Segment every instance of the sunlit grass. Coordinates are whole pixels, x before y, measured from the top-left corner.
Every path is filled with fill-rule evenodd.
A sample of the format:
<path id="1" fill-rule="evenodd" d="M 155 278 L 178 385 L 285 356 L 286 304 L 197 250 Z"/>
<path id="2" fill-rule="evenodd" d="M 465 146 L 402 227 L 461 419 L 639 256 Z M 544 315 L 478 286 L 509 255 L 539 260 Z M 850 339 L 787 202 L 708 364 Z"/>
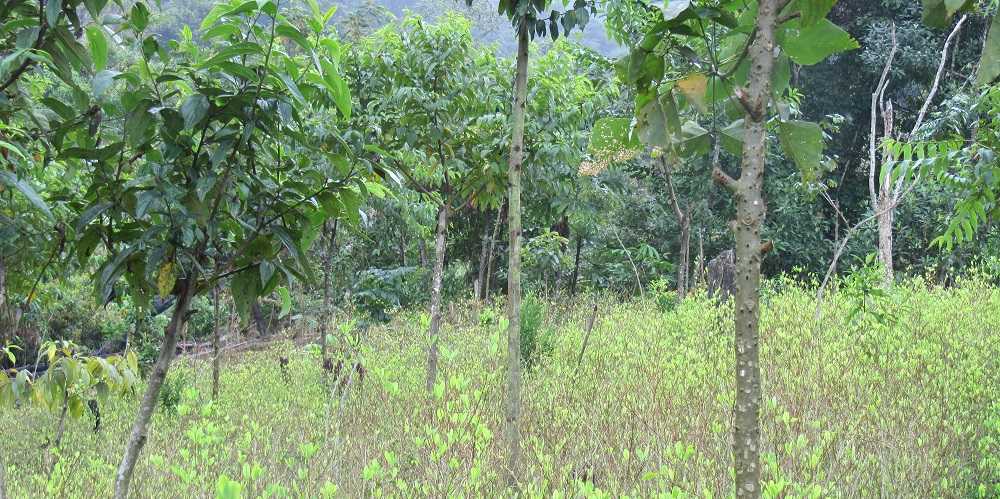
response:
<path id="1" fill-rule="evenodd" d="M 285 341 L 265 351 L 235 354 L 225 360 L 220 400 L 210 402 L 210 362 L 182 360 L 171 379 L 186 378 L 175 413 L 159 411 L 133 480 L 136 497 L 213 497 L 221 484 L 248 497 L 502 496 L 504 367 L 506 344 L 501 311 L 467 304 L 454 305 L 443 329 L 440 384 L 432 395 L 423 391 L 425 334 L 421 312 L 401 313 L 392 323 L 370 329 L 361 341 L 367 377 L 342 398 L 324 389 L 317 349 Z M 816 323 L 812 293 L 788 281 L 779 281 L 764 296 L 762 339 L 764 476 L 769 497 L 994 497 L 1000 494 L 1000 291 L 971 281 L 953 289 L 928 289 L 917 282 L 901 287 L 880 304 L 892 317 L 886 322 L 850 316 L 855 304 L 843 292 L 832 295 Z M 731 420 L 734 359 L 730 310 L 698 296 L 667 312 L 659 310 L 654 299 L 624 302 L 599 298 L 599 315 L 579 371 L 576 366 L 592 297 L 549 305 L 545 323 L 553 332 L 554 350 L 525 380 L 523 493 L 537 495 L 728 497 L 731 493 Z M 70 421 L 58 460 L 40 448 L 55 431 L 55 415 L 22 408 L 0 420 L 10 497 L 109 497 L 136 401 L 105 407 L 102 432 L 91 432 L 92 420 Z M 278 357 L 289 356 L 289 384 L 280 373 Z"/>

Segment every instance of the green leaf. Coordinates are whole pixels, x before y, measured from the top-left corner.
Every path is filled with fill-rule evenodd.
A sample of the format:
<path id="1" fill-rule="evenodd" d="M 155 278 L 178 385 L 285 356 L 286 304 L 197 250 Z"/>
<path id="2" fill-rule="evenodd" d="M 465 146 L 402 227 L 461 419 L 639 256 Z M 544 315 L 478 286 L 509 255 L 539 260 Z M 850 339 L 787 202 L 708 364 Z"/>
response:
<path id="1" fill-rule="evenodd" d="M 352 104 L 350 92 L 347 84 L 342 77 L 336 65 L 325 59 L 321 61 L 324 82 L 342 116 L 346 119 L 350 119 L 352 110 Z"/>
<path id="2" fill-rule="evenodd" d="M 29 201 L 33 205 L 50 219 L 54 218 L 47 204 L 38 194 L 31 185 L 24 180 L 19 178 L 12 172 L 4 169 L 0 169 L 0 183 L 8 186 L 21 192 Z"/>
<path id="3" fill-rule="evenodd" d="M 976 77 L 976 83 L 979 85 L 986 85 L 992 83 L 1000 74 L 1000 15 L 994 15 L 987 36 L 986 42 L 984 46 L 978 71 Z"/>
<path id="4" fill-rule="evenodd" d="M 283 286 L 276 288 L 279 295 L 281 302 L 281 306 L 278 317 L 280 319 L 286 317 L 291 310 L 292 304 L 290 293 L 287 288 Z"/>
<path id="5" fill-rule="evenodd" d="M 253 268 L 236 274 L 230 281 L 230 287 L 236 310 L 239 316 L 243 318 L 247 318 L 252 304 L 258 296 L 259 290 L 259 278 L 258 273 Z"/>
<path id="6" fill-rule="evenodd" d="M 86 28 L 86 36 L 90 50 L 92 60 L 96 71 L 102 71 L 106 68 L 108 57 L 108 44 L 101 27 L 97 25 L 91 25 Z"/>
<path id="7" fill-rule="evenodd" d="M 255 54 L 260 54 L 262 49 L 259 45 L 249 42 L 242 42 L 224 48 L 214 55 L 214 56 L 198 65 L 201 68 L 206 68 L 239 56 Z"/>
<path id="8" fill-rule="evenodd" d="M 84 3 L 91 18 L 96 20 L 100 18 L 100 14 L 103 10 L 108 0 L 84 0 Z"/>
<path id="9" fill-rule="evenodd" d="M 79 238 L 86 227 L 88 225 L 101 214 L 113 205 L 111 202 L 105 202 L 92 205 L 82 212 L 74 227 L 76 233 Z"/>
<path id="10" fill-rule="evenodd" d="M 58 24 L 58 19 L 62 9 L 62 0 L 49 0 L 46 4 L 46 21 L 49 27 L 55 28 Z"/>
<path id="11" fill-rule="evenodd" d="M 817 123 L 793 120 L 779 123 L 779 136 L 780 142 L 786 154 L 797 164 L 805 182 L 814 180 L 822 160 L 823 148 L 823 137 L 822 130 Z"/>
<path id="12" fill-rule="evenodd" d="M 781 48 L 799 65 L 812 65 L 822 61 L 829 56 L 841 52 L 858 48 L 859 44 L 845 31 L 828 20 L 824 19 L 815 25 L 800 29 L 797 35 L 786 36 Z"/>
<path id="13" fill-rule="evenodd" d="M 188 97 L 181 106 L 180 112 L 184 120 L 185 129 L 192 130 L 205 118 L 210 107 L 210 104 L 206 96 L 202 94 L 195 94 Z"/>
<path id="14" fill-rule="evenodd" d="M 273 226 L 270 231 L 276 235 L 283 245 L 294 258 L 301 271 L 307 278 L 312 279 L 313 272 L 307 256 L 300 246 L 297 240 L 286 230 L 280 226 Z"/>
<path id="15" fill-rule="evenodd" d="M 305 97 L 302 94 L 294 80 L 288 75 L 284 73 L 280 73 L 278 76 L 295 99 L 299 101 L 301 104 L 305 105 L 306 103 Z"/>
<path id="16" fill-rule="evenodd" d="M 946 28 L 955 14 L 961 11 L 969 9 L 973 4 L 972 0 L 922 0 L 922 20 L 925 25 L 936 28 Z"/>
<path id="17" fill-rule="evenodd" d="M 308 53 L 313 49 L 312 45 L 308 40 L 298 29 L 291 25 L 284 22 L 275 29 L 275 33 L 280 36 L 290 39 L 296 43 Z"/>
<path id="18" fill-rule="evenodd" d="M 145 4 L 141 2 L 136 2 L 131 9 L 129 18 L 136 31 L 143 31 L 148 26 L 149 20 L 149 11 Z"/>

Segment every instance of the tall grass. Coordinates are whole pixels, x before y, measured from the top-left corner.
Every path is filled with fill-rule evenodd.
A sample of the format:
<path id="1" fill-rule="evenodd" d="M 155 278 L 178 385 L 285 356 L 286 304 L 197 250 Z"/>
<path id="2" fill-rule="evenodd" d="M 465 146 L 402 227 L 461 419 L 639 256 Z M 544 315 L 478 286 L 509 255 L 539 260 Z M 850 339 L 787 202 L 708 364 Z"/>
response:
<path id="1" fill-rule="evenodd" d="M 368 371 L 363 383 L 340 397 L 325 388 L 316 349 L 285 343 L 266 351 L 238 354 L 225 362 L 220 400 L 210 402 L 210 363 L 188 360 L 180 363 L 188 380 L 174 411 L 159 412 L 135 476 L 136 497 L 230 497 L 238 491 L 245 497 L 502 496 L 505 321 L 501 312 L 467 304 L 452 308 L 441 334 L 441 381 L 430 396 L 423 388 L 425 335 L 417 312 L 402 313 L 392 323 L 367 330 L 360 355 Z M 975 280 L 944 290 L 913 281 L 857 311 L 861 297 L 843 292 L 831 294 L 815 322 L 813 291 L 785 279 L 768 285 L 761 325 L 763 391 L 762 436 L 766 497 L 1000 497 L 1000 291 Z M 525 380 L 523 434 L 526 438 L 522 493 L 527 496 L 609 496 L 726 497 L 731 495 L 731 423 L 734 369 L 731 309 L 697 295 L 664 312 L 655 298 L 622 302 L 609 297 L 581 297 L 577 303 L 547 303 L 543 326 L 550 331 L 552 353 L 539 358 Z M 40 447 L 54 431 L 54 417 L 33 409 L 20 409 L 0 419 L 1 448 L 11 497 L 108 497 L 136 401 L 127 401 L 104 409 L 104 430 L 94 435 L 85 420 L 70 424 L 55 466 L 48 467 Z M 596 298 L 599 314 L 579 371 L 575 369 L 590 308 Z M 290 357 L 291 384 L 286 384 L 277 367 L 279 356 Z"/>

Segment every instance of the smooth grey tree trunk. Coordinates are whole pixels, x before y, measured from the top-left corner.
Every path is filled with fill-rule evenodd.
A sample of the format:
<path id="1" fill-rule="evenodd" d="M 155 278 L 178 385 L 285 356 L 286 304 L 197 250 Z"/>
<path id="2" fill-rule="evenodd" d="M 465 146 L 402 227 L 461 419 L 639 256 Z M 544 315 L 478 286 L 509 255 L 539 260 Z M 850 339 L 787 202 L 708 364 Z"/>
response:
<path id="1" fill-rule="evenodd" d="M 677 271 L 678 271 L 677 281 L 678 297 L 683 300 L 686 296 L 689 290 L 690 262 L 690 209 L 681 217 L 679 247 L 680 259 Z"/>
<path id="2" fill-rule="evenodd" d="M 443 203 L 438 210 L 435 243 L 435 257 L 432 281 L 429 335 L 428 363 L 427 368 L 426 388 L 429 393 L 433 391 L 438 369 L 438 343 L 442 312 L 441 307 L 442 281 L 445 258 L 449 206 Z"/>
<path id="3" fill-rule="evenodd" d="M 521 176 L 524 152 L 524 135 L 529 42 L 527 20 L 521 17 L 518 27 L 518 42 L 514 88 L 514 100 L 512 108 L 512 133 L 508 172 L 509 178 L 509 202 L 508 213 L 509 235 L 508 294 L 508 370 L 505 433 L 508 444 L 507 482 L 510 487 L 516 487 L 520 467 L 521 437 L 519 423 L 521 407 L 520 313 L 521 305 L 520 256 L 521 244 Z"/>
<path id="4" fill-rule="evenodd" d="M 736 392 L 734 414 L 733 443 L 736 498 L 757 498 L 761 497 L 760 476 L 760 431 L 759 416 L 762 397 L 759 360 L 759 293 L 760 271 L 763 256 L 770 248 L 771 244 L 762 244 L 760 231 L 766 211 L 763 195 L 766 153 L 766 123 L 776 43 L 774 32 L 779 6 L 785 3 L 781 0 L 760 0 L 756 23 L 756 35 L 749 49 L 750 70 L 748 80 L 748 89 L 739 98 L 746 111 L 741 175 L 738 180 L 732 179 L 718 168 L 713 168 L 713 178 L 733 194 L 736 204 L 736 219 L 730 223 L 736 239 L 735 254 L 736 278 L 735 303 L 735 322 Z"/>
<path id="5" fill-rule="evenodd" d="M 889 192 L 880 193 L 879 211 L 877 216 L 878 232 L 878 255 L 880 262 L 883 267 L 885 285 L 889 286 L 894 280 L 893 257 L 893 225 L 895 208 L 894 203 Z"/>
<path id="6" fill-rule="evenodd" d="M 127 499 L 130 485 L 139 454 L 146 442 L 149 428 L 160 390 L 164 381 L 175 353 L 177 338 L 182 334 L 188 319 L 188 313 L 195 290 L 196 276 L 191 276 L 181 281 L 172 317 L 165 331 L 159 354 L 148 380 L 146 389 L 131 430 L 123 458 L 117 470 L 114 499 Z"/>

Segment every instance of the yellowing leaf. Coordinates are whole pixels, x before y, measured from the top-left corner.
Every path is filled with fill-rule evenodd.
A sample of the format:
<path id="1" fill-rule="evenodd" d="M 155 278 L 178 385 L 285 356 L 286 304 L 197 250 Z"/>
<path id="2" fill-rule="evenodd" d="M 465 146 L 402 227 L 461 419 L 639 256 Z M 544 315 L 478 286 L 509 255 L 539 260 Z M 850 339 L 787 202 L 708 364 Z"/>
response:
<path id="1" fill-rule="evenodd" d="M 166 298 L 171 293 L 176 281 L 176 276 L 173 262 L 166 262 L 160 267 L 157 278 L 157 287 L 158 293 L 161 298 Z"/>
<path id="2" fill-rule="evenodd" d="M 705 97 L 708 81 L 706 75 L 699 73 L 693 73 L 677 81 L 675 85 L 678 90 L 692 103 L 700 110 L 705 111 Z"/>

